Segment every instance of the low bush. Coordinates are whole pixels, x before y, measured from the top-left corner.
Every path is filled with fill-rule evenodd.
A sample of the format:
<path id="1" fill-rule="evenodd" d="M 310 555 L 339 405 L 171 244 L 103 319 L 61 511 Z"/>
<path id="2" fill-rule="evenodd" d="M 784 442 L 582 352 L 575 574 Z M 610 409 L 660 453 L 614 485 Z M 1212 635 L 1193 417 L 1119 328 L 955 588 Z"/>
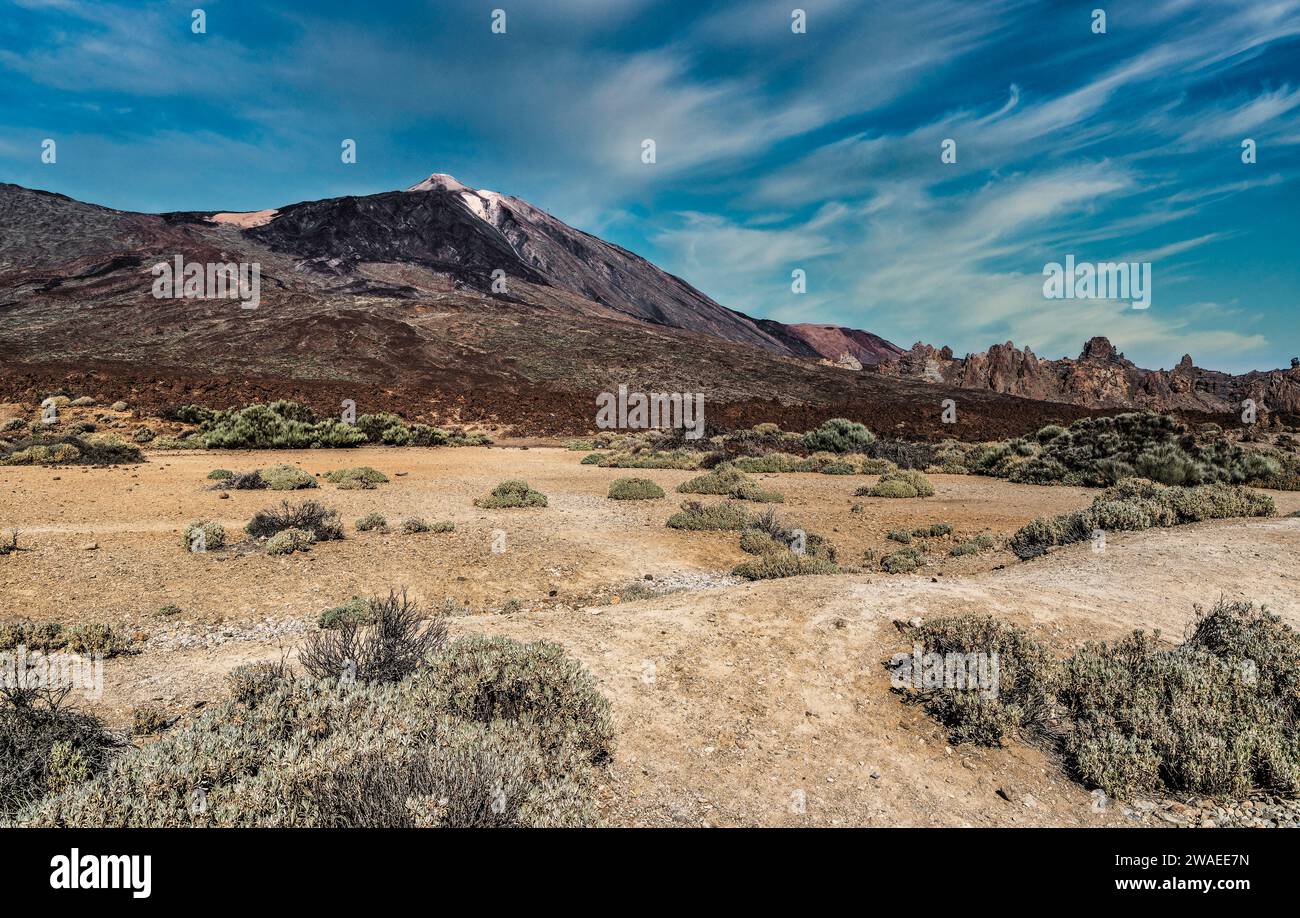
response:
<path id="1" fill-rule="evenodd" d="M 235 476 L 232 471 L 225 469 L 214 469 L 208 473 L 207 477 L 209 480 L 222 481 L 231 479 Z"/>
<path id="2" fill-rule="evenodd" d="M 226 534 L 223 526 L 216 522 L 205 520 L 199 520 L 188 524 L 183 530 L 181 543 L 186 550 L 197 553 L 218 550 L 224 547 L 226 543 Z"/>
<path id="3" fill-rule="evenodd" d="M 670 528 L 689 530 L 743 530 L 749 525 L 752 519 L 748 511 L 742 506 L 729 501 L 708 505 L 695 501 L 686 501 L 682 503 L 680 511 L 670 516 L 666 524 Z"/>
<path id="4" fill-rule="evenodd" d="M 279 507 L 266 509 L 257 512 L 245 527 L 246 533 L 255 538 L 271 537 L 280 532 L 291 529 L 305 530 L 311 534 L 316 542 L 344 539 L 344 533 L 337 511 L 332 510 L 315 501 L 308 501 L 293 506 L 287 501 L 283 501 Z"/>
<path id="5" fill-rule="evenodd" d="M 543 507 L 548 505 L 547 497 L 542 493 L 532 489 L 525 480 L 508 480 L 497 485 L 489 495 L 474 501 L 476 506 L 489 509 Z"/>
<path id="6" fill-rule="evenodd" d="M 875 485 L 868 488 L 859 488 L 854 496 L 868 496 L 894 498 L 929 497 L 935 494 L 933 486 L 923 473 L 913 470 L 900 469 L 886 472 Z"/>
<path id="7" fill-rule="evenodd" d="M 265 552 L 269 555 L 286 555 L 301 552 L 307 552 L 316 541 L 315 537 L 311 531 L 295 528 L 288 528 L 280 531 L 268 538 L 265 547 Z"/>
<path id="8" fill-rule="evenodd" d="M 318 627 L 327 630 L 337 629 L 346 621 L 358 626 L 372 624 L 376 618 L 370 601 L 354 596 L 351 600 L 339 606 L 329 608 L 322 611 L 318 619 Z"/>
<path id="9" fill-rule="evenodd" d="M 609 499 L 622 500 L 636 500 L 659 499 L 665 496 L 664 490 L 653 481 L 643 478 L 619 478 L 610 483 L 608 494 Z"/>
<path id="10" fill-rule="evenodd" d="M 959 616 L 935 619 L 910 630 L 914 651 L 895 655 L 892 661 L 895 689 L 903 691 L 908 700 L 921 703 L 930 715 L 948 728 L 950 740 L 998 747 L 1009 733 L 1042 731 L 1053 711 L 1054 662 L 1047 652 L 1021 629 L 988 616 Z"/>
<path id="11" fill-rule="evenodd" d="M 381 514 L 377 512 L 373 512 L 357 520 L 355 528 L 359 531 L 371 531 L 373 530 L 386 531 L 388 527 L 386 518 Z"/>
<path id="12" fill-rule="evenodd" d="M 1114 795 L 1161 790 L 1186 793 L 1243 795 L 1257 789 L 1293 796 L 1300 794 L 1300 746 L 1295 737 L 1300 714 L 1300 637 L 1272 613 L 1248 603 L 1219 601 L 1208 613 L 1200 609 L 1185 641 L 1172 649 L 1159 649 L 1156 637 L 1140 631 L 1112 644 L 1088 644 L 1062 666 L 1058 699 L 1073 726 L 1064 746 L 1078 779 Z"/>
<path id="13" fill-rule="evenodd" d="M 799 554 L 788 549 L 765 552 L 755 559 L 743 562 L 733 570 L 733 575 L 749 580 L 775 579 L 795 576 L 839 573 L 839 567 L 832 562 L 805 554 Z"/>
<path id="14" fill-rule="evenodd" d="M 886 555 L 880 559 L 880 567 L 886 572 L 892 574 L 901 574 L 914 572 L 920 565 L 922 559 L 920 550 L 913 547 L 901 549 Z"/>
<path id="15" fill-rule="evenodd" d="M 449 644 L 400 682 L 360 682 L 342 692 L 336 680 L 298 681 L 272 674 L 250 705 L 239 697 L 217 706 L 141 750 L 128 752 L 91 781 L 48 798 L 21 813 L 20 824 L 33 826 L 526 827 L 586 826 L 596 823 L 594 800 L 596 769 L 609 759 L 612 738 L 607 705 L 589 674 L 552 644 L 522 645 L 504 638 L 474 638 Z M 190 805 L 201 788 L 204 807 Z"/>
<path id="16" fill-rule="evenodd" d="M 95 438 L 68 435 L 55 437 L 42 436 L 21 439 L 12 443 L 0 443 L 0 465 L 123 465 L 138 464 L 145 461 L 144 455 L 138 446 L 127 443 L 111 435 Z"/>
<path id="17" fill-rule="evenodd" d="M 404 520 L 400 530 L 407 535 L 426 533 L 444 533 L 454 531 L 454 523 L 450 521 L 431 522 L 417 517 Z"/>
<path id="18" fill-rule="evenodd" d="M 692 493 L 727 496 L 734 499 L 768 503 L 781 503 L 784 498 L 779 492 L 761 488 L 758 483 L 733 466 L 720 466 L 707 474 L 691 479 L 679 485 L 676 490 L 680 493 Z"/>
<path id="19" fill-rule="evenodd" d="M 891 530 L 887 535 L 887 539 L 904 544 L 910 544 L 913 540 L 913 535 L 910 531 L 904 530 Z"/>
<path id="20" fill-rule="evenodd" d="M 986 533 L 982 533 L 955 546 L 949 553 L 952 557 L 958 557 L 979 554 L 993 549 L 997 546 L 994 538 Z"/>
<path id="21" fill-rule="evenodd" d="M 259 474 L 270 490 L 291 490 L 310 489 L 318 487 L 316 480 L 312 475 L 299 468 L 285 464 L 280 464 L 261 470 Z"/>
<path id="22" fill-rule="evenodd" d="M 165 732 L 171 721 L 161 709 L 153 705 L 146 704 L 132 709 L 132 724 L 131 731 L 133 735 L 140 736 L 153 735 Z"/>
<path id="23" fill-rule="evenodd" d="M 373 489 L 380 484 L 389 482 L 389 478 L 379 471 L 367 466 L 345 468 L 328 473 L 324 476 L 327 481 L 336 485 L 341 489 Z"/>
<path id="24" fill-rule="evenodd" d="M 1216 484 L 1193 487 L 1165 486 L 1141 479 L 1124 479 L 1095 498 L 1091 507 L 1052 518 L 1039 517 L 1017 531 L 1008 545 L 1018 557 L 1025 560 L 1044 554 L 1050 548 L 1089 540 L 1095 531 L 1136 531 L 1158 526 L 1165 527 L 1209 519 L 1272 516 L 1276 511 L 1272 497 L 1237 486 Z"/>
<path id="25" fill-rule="evenodd" d="M 27 687 L 21 681 L 0 686 L 0 818 L 8 819 L 47 796 L 84 783 L 100 773 L 123 745 L 122 739 L 110 731 L 95 717 L 64 704 L 68 691 L 36 686 Z"/>

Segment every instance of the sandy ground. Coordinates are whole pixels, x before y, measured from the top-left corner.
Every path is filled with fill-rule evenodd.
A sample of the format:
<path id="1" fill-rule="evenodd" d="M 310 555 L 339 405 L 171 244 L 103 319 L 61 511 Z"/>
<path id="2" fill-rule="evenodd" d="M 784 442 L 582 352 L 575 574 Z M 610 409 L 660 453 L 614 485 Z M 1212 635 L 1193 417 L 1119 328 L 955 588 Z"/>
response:
<path id="1" fill-rule="evenodd" d="M 951 748 L 934 722 L 890 693 L 886 660 L 905 646 L 894 620 L 984 611 L 1021 624 L 1065 653 L 1086 639 L 1111 639 L 1133 628 L 1156 628 L 1177 640 L 1194 606 L 1225 595 L 1264 602 L 1300 627 L 1300 519 L 1222 521 L 1136 534 L 1112 534 L 1102 554 L 1080 544 L 1024 564 L 1005 551 L 953 561 L 939 552 L 918 576 L 890 576 L 874 571 L 748 584 L 724 576 L 744 556 L 733 533 L 684 533 L 663 526 L 680 499 L 670 489 L 693 472 L 610 470 L 578 465 L 583 454 L 548 448 L 154 454 L 146 465 L 108 469 L 0 468 L 0 528 L 18 527 L 23 551 L 0 559 L 0 617 L 108 622 L 135 634 L 144 651 L 107 661 L 100 713 L 121 724 L 135 705 L 153 703 L 180 717 L 220 696 L 223 674 L 239 663 L 289 654 L 323 607 L 404 584 L 430 608 L 449 598 L 469 611 L 452 619 L 454 630 L 557 640 L 589 666 L 614 704 L 620 743 L 604 798 L 607 819 L 618 824 L 739 825 L 1100 825 L 1122 820 L 1114 808 L 1094 813 L 1091 798 L 1039 750 L 1018 744 L 999 750 Z M 786 494 L 781 513 L 836 543 L 843 563 L 858 564 L 864 551 L 897 548 L 883 538 L 890 529 L 947 521 L 962 534 L 1008 534 L 1036 515 L 1060 513 L 1089 503 L 1088 490 L 1024 486 L 980 477 L 932 476 L 938 493 L 927 501 L 854 498 L 851 493 L 870 476 L 757 475 Z M 349 538 L 283 559 L 235 551 L 189 554 L 180 543 L 185 522 L 215 518 L 236 538 L 252 513 L 287 495 L 265 491 L 230 492 L 229 500 L 206 488 L 210 468 L 245 470 L 286 461 L 316 473 L 364 463 L 388 473 L 392 482 L 372 491 L 341 491 L 328 484 L 287 497 L 318 499 L 341 512 Z M 551 497 L 547 509 L 486 511 L 471 504 L 499 481 L 520 476 Z M 409 515 L 456 522 L 449 534 L 355 533 L 352 523 L 375 510 L 395 525 Z M 609 480 L 626 474 L 653 478 L 671 493 L 659 502 L 615 502 L 605 497 Z M 633 581 L 671 592 L 635 601 L 614 601 Z M 1282 514 L 1300 508 L 1300 493 L 1274 493 Z M 493 553 L 493 530 L 505 531 L 505 552 Z M 182 610 L 169 620 L 155 614 L 168 602 Z"/>

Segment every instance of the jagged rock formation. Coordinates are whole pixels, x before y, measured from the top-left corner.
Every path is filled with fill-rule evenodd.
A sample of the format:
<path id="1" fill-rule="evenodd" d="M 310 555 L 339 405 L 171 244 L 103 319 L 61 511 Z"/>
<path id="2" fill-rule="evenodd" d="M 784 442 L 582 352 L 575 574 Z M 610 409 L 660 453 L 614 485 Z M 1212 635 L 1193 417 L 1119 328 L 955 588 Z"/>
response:
<path id="1" fill-rule="evenodd" d="M 987 351 L 956 358 L 950 348 L 937 349 L 919 342 L 896 360 L 879 365 L 876 370 L 885 376 L 923 380 L 959 387 L 1098 408 L 1132 407 L 1159 410 L 1192 410 L 1216 413 L 1240 411 L 1242 401 L 1253 398 L 1260 410 L 1293 414 L 1300 412 L 1300 367 L 1235 375 L 1196 367 L 1188 354 L 1172 370 L 1150 370 L 1139 368 L 1103 337 L 1094 337 L 1085 344 L 1078 358 L 1041 359 L 1029 348 L 1019 349 L 1011 342 L 991 346 Z"/>

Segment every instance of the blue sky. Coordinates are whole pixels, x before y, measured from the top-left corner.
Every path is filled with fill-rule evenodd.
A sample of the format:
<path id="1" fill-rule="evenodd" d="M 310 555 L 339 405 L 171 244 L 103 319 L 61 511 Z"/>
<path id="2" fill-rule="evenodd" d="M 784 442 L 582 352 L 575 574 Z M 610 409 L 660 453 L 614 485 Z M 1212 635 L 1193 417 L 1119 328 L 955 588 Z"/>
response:
<path id="1" fill-rule="evenodd" d="M 253 210 L 317 198 L 404 188 L 433 172 L 449 172 L 468 184 L 525 198 L 572 224 L 644 255 L 733 309 L 790 322 L 828 322 L 868 329 L 906 346 L 917 340 L 971 352 L 1010 339 L 1044 356 L 1075 356 L 1087 336 L 1105 335 L 1142 366 L 1167 367 L 1189 352 L 1199 365 L 1235 371 L 1283 366 L 1300 351 L 1300 0 L 1152 0 L 1106 3 L 796 0 L 704 3 L 607 0 L 262 3 L 219 0 L 139 4 L 71 0 L 0 0 L 0 179 L 129 210 Z M 1151 261 L 1153 305 L 1142 312 L 1117 301 L 1044 299 L 1042 267 L 1070 255 L 1081 261 Z M 44 138 L 58 141 L 57 164 L 39 162 Z M 357 141 L 357 163 L 339 161 L 343 138 Z M 957 141 L 957 163 L 939 161 L 944 138 Z M 191 33 L 191 9 L 207 13 L 207 33 Z M 791 32 L 791 11 L 806 10 L 807 34 Z M 494 7 L 506 10 L 506 34 L 490 31 Z M 1257 141 L 1257 163 L 1240 161 L 1245 137 Z M 1106 10 L 1106 35 L 1091 31 L 1094 7 Z M 807 293 L 790 291 L 795 268 L 807 272 Z M 657 162 L 642 163 L 641 141 L 656 141 Z"/>

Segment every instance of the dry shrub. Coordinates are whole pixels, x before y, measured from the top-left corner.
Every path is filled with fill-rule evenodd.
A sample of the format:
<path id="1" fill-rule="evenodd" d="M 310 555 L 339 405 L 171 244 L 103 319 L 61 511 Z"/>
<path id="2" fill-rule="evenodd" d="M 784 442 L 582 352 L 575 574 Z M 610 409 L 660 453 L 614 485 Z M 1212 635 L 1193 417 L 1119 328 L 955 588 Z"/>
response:
<path id="1" fill-rule="evenodd" d="M 429 656 L 446 642 L 446 625 L 436 618 L 426 627 L 422 627 L 418 603 L 410 599 L 404 589 L 400 594 L 392 590 L 387 597 L 369 599 L 368 625 L 356 617 L 344 616 L 339 619 L 336 629 L 317 632 L 309 635 L 299 655 L 299 662 L 309 675 L 317 679 L 338 679 L 350 674 L 362 682 L 398 682 L 423 665 Z"/>

